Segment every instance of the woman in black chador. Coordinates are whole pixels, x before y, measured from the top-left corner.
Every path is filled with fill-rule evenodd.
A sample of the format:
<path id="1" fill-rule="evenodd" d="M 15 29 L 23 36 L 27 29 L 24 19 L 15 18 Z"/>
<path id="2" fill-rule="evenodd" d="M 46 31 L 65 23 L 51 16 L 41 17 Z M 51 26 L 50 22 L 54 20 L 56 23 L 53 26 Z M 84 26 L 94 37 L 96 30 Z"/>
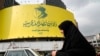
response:
<path id="1" fill-rule="evenodd" d="M 71 21 L 66 21 L 62 22 L 59 26 L 59 27 L 62 31 L 63 29 L 64 36 L 65 38 L 63 46 L 61 50 L 57 51 L 52 51 L 52 56 L 96 56 L 96 53 L 94 48 L 91 44 L 90 46 L 90 42 L 89 44 L 88 42 L 78 29 Z"/>

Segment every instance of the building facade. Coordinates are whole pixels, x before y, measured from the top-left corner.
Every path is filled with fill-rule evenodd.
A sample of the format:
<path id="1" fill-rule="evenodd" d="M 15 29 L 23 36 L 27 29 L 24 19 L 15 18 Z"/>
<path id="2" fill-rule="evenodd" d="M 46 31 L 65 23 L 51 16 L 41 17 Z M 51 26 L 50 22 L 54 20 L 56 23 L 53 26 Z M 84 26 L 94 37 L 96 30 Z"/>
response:
<path id="1" fill-rule="evenodd" d="M 0 9 L 3 9 L 4 7 L 4 0 L 0 0 Z"/>
<path id="2" fill-rule="evenodd" d="M 0 0 L 0 9 L 6 8 L 14 5 L 18 5 L 18 3 L 14 0 Z"/>
<path id="3" fill-rule="evenodd" d="M 28 47 L 34 49 L 38 51 L 46 51 L 57 50 L 61 49 L 62 45 L 63 45 L 63 41 L 64 39 L 62 34 L 58 28 L 58 25 L 67 18 L 67 20 L 72 20 L 73 23 L 77 23 L 76 22 L 74 18 L 73 13 L 71 13 L 71 12 L 67 10 L 66 12 L 65 8 L 65 5 L 63 3 L 61 4 L 58 3 L 62 0 L 46 0 L 48 1 L 47 4 L 48 4 L 47 6 L 45 5 L 41 6 L 40 5 L 45 4 L 46 4 L 45 0 L 33 0 L 35 1 L 31 0 L 0 0 L 0 7 L 2 14 L 0 14 L 0 49 L 7 49 L 15 47 Z M 57 6 L 58 4 L 58 7 L 48 6 L 49 5 L 52 5 Z M 31 4 L 40 4 L 38 5 L 40 6 L 33 5 Z M 71 15 L 66 17 L 67 13 L 69 15 Z M 23 7 L 23 4 L 27 4 L 25 5 Z M 21 5 L 19 6 L 14 6 L 16 5 Z M 30 3 L 31 5 L 29 5 Z M 3 24 L 2 22 L 3 20 Z M 52 2 L 49 2 L 50 1 Z M 56 1 L 58 2 L 55 2 Z M 58 8 L 59 7 L 61 8 Z M 51 13 L 52 12 L 54 13 Z M 1 16 L 2 15 L 4 16 Z M 60 15 L 62 16 L 59 16 Z M 61 20 L 58 20 L 59 19 Z"/>

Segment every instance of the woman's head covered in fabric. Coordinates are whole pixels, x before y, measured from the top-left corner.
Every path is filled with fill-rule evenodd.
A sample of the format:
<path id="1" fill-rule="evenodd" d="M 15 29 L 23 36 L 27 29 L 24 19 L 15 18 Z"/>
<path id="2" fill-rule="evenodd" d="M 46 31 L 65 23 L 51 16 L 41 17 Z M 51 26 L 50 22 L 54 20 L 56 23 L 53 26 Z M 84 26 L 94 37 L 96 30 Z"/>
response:
<path id="1" fill-rule="evenodd" d="M 62 22 L 59 26 L 59 29 L 64 31 L 64 34 L 67 34 L 71 29 L 74 25 L 71 21 L 65 20 L 67 21 Z"/>

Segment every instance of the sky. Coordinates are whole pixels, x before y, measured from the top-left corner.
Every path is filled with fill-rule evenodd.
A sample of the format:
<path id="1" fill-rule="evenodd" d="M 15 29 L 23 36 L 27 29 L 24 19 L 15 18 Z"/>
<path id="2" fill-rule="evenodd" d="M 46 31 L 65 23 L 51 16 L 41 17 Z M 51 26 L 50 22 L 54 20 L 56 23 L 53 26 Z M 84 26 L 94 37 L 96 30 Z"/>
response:
<path id="1" fill-rule="evenodd" d="M 79 29 L 82 34 L 86 36 L 95 35 L 99 33 L 100 33 L 100 21 L 99 23 L 100 19 L 100 0 L 61 0 L 67 5 L 67 9 L 71 11 L 74 15 L 75 18 L 78 23 Z"/>

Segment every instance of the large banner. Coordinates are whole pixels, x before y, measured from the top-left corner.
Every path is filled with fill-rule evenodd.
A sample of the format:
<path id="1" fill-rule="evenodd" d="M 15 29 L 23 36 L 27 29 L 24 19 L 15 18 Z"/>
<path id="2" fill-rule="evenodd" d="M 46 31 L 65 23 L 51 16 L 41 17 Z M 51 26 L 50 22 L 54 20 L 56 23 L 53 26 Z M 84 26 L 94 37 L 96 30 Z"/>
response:
<path id="1" fill-rule="evenodd" d="M 20 6 L 15 6 L 4 9 L 0 11 L 0 39 L 3 40 L 8 39 L 23 38 L 29 38 L 27 37 L 34 38 L 38 38 L 47 37 L 45 38 L 52 37 L 50 38 L 57 37 L 63 37 L 63 36 L 60 31 L 58 27 L 58 25 L 62 22 L 66 20 L 70 20 L 71 21 L 75 24 L 76 24 L 76 22 L 74 18 L 73 13 L 70 12 L 70 11 L 57 7 L 46 5 L 18 5 Z"/>

